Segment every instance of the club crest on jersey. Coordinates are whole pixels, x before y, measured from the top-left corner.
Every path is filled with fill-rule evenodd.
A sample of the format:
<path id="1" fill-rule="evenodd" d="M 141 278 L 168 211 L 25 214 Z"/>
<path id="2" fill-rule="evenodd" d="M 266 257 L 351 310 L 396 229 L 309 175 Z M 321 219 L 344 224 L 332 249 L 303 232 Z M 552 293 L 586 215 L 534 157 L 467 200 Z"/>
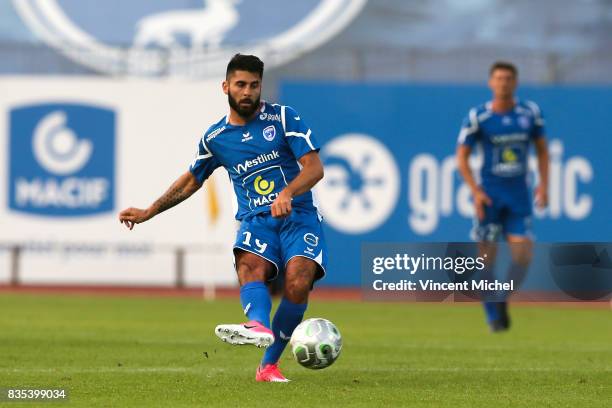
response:
<path id="1" fill-rule="evenodd" d="M 272 125 L 265 128 L 264 127 L 263 133 L 263 137 L 268 141 L 272 141 L 274 138 L 276 134 L 276 130 L 274 126 Z"/>
<path id="2" fill-rule="evenodd" d="M 205 77 L 223 75 L 228 60 L 239 50 L 244 54 L 256 54 L 266 62 L 266 68 L 283 64 L 323 44 L 347 26 L 360 12 L 367 0 L 324 0 L 301 2 L 290 2 L 283 0 L 244 1 L 240 0 L 182 0 L 138 1 L 108 0 L 96 3 L 96 13 L 109 18 L 91 18 L 91 2 L 67 0 L 13 0 L 14 7 L 28 28 L 46 43 L 77 63 L 103 73 L 113 75 L 170 76 Z M 254 33 L 248 21 L 264 21 L 275 13 L 275 23 L 267 25 L 265 29 Z M 245 45 L 244 38 L 250 38 Z"/>

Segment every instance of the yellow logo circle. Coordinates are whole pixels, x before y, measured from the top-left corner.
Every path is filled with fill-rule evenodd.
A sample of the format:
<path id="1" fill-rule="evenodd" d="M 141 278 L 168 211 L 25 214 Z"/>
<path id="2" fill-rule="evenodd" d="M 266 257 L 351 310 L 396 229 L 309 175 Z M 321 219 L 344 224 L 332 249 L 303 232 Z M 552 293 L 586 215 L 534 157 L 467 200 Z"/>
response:
<path id="1" fill-rule="evenodd" d="M 503 161 L 506 162 L 513 162 L 517 161 L 517 157 L 516 155 L 511 148 L 505 148 L 502 154 Z"/>
<path id="2" fill-rule="evenodd" d="M 255 190 L 258 194 L 265 195 L 269 194 L 270 193 L 274 190 L 274 181 L 270 182 L 262 178 L 262 176 L 257 176 L 254 182 L 254 186 Z"/>

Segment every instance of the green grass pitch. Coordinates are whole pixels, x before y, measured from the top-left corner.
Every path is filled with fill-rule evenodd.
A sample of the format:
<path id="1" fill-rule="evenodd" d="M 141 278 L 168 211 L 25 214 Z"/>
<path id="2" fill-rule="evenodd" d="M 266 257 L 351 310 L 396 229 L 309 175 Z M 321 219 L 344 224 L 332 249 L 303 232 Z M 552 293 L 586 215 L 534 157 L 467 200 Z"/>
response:
<path id="1" fill-rule="evenodd" d="M 221 343 L 213 334 L 214 325 L 223 322 L 240 322 L 243 317 L 237 300 L 206 301 L 192 298 L 136 298 L 2 294 L 0 300 L 0 387 L 67 388 L 70 393 L 69 402 L 46 403 L 42 406 L 99 407 L 183 407 L 187 406 L 260 407 L 400 406 L 421 407 L 612 407 L 612 314 L 611 310 L 541 306 L 517 306 L 512 309 L 514 328 L 508 333 L 492 335 L 487 332 L 480 307 L 475 305 L 373 303 L 316 301 L 308 308 L 307 317 L 325 317 L 336 323 L 343 335 L 344 345 L 340 358 L 331 368 L 318 371 L 305 370 L 294 362 L 289 352 L 284 353 L 281 365 L 286 376 L 294 381 L 288 384 L 263 384 L 254 382 L 255 368 L 263 351 L 250 347 L 236 347 Z M 5 406 L 38 406 L 34 403 L 11 403 Z"/>

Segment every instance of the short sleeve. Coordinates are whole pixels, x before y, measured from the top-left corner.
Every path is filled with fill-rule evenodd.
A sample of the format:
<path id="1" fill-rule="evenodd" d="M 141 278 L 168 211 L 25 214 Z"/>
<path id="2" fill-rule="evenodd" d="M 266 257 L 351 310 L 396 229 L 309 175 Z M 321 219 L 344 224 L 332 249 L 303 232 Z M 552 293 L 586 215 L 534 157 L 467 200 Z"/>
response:
<path id="1" fill-rule="evenodd" d="M 295 110 L 288 106 L 281 106 L 281 119 L 286 139 L 296 159 L 300 158 L 304 155 L 312 151 L 320 151 L 320 146 L 313 135 L 311 130 L 305 122 Z"/>
<path id="2" fill-rule="evenodd" d="M 526 103 L 530 110 L 532 111 L 534 124 L 531 134 L 531 139 L 536 139 L 545 136 L 545 121 L 541 110 L 537 104 L 531 101 L 527 101 Z"/>
<path id="3" fill-rule="evenodd" d="M 458 144 L 467 146 L 472 147 L 476 144 L 480 136 L 480 132 L 477 115 L 477 110 L 474 108 L 469 111 L 468 116 L 464 118 L 458 138 Z"/>
<path id="4" fill-rule="evenodd" d="M 199 142 L 196 155 L 189 167 L 189 171 L 194 175 L 200 184 L 204 182 L 214 171 L 217 168 L 221 166 L 220 162 L 217 159 L 209 150 L 205 143 L 205 138 L 202 137 Z"/>

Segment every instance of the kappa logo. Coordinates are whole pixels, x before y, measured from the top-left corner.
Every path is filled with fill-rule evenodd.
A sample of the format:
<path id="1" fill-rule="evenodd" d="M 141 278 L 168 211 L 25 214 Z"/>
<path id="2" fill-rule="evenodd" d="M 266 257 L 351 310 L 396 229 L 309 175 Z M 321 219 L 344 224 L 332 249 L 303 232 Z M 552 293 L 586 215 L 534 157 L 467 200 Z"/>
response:
<path id="1" fill-rule="evenodd" d="M 95 70 L 111 75 L 124 74 L 150 76 L 158 75 L 202 77 L 222 75 L 228 60 L 239 50 L 242 54 L 256 54 L 266 62 L 267 67 L 281 65 L 323 44 L 348 25 L 362 9 L 367 0 L 325 0 L 302 2 L 289 2 L 285 0 L 262 0 L 256 1 L 228 0 L 172 1 L 139 1 L 107 0 L 96 4 L 97 12 L 112 19 L 113 24 L 108 25 L 108 19 L 94 18 L 86 10 L 91 7 L 90 2 L 67 0 L 12 0 L 16 10 L 29 29 L 49 45 L 76 62 Z M 253 31 L 247 21 L 270 21 L 263 30 Z"/>

